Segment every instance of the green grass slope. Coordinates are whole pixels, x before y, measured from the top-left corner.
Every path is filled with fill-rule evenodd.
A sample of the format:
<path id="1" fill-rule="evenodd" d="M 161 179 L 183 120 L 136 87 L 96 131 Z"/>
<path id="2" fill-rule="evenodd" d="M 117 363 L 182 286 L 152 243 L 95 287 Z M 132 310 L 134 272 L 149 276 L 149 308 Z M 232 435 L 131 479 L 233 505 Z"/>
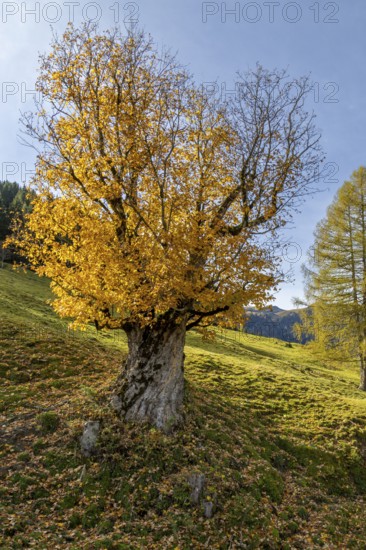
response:
<path id="1" fill-rule="evenodd" d="M 186 426 L 170 438 L 153 429 L 122 425 L 107 406 L 108 396 L 126 348 L 124 334 L 97 334 L 93 327 L 82 333 L 68 333 L 66 324 L 55 316 L 47 302 L 51 297 L 47 282 L 29 273 L 16 273 L 7 268 L 0 271 L 0 453 L 0 548 L 130 549 L 343 548 L 366 548 L 365 506 L 366 484 L 366 396 L 357 390 L 358 372 L 319 364 L 301 345 L 286 346 L 284 342 L 220 330 L 214 343 L 203 342 L 198 333 L 188 335 L 186 350 Z M 90 459 L 80 455 L 79 441 L 84 421 L 99 419 L 103 425 L 96 452 Z M 188 477 L 193 473 L 205 474 L 206 483 L 200 503 L 193 505 Z M 204 506 L 213 501 L 214 516 L 205 518 Z"/>

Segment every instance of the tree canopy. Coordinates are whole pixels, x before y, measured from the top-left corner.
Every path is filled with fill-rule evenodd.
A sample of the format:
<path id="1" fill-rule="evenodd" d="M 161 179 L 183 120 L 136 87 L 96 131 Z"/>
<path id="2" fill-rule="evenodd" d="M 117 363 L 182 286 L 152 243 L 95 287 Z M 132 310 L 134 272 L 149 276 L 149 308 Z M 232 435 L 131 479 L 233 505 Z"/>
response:
<path id="1" fill-rule="evenodd" d="M 97 319 L 99 326 L 115 328 L 131 322 L 147 323 L 168 310 L 188 314 L 188 327 L 205 322 L 206 318 L 219 313 L 242 315 L 242 305 L 250 303 L 261 305 L 280 278 L 274 254 L 269 257 L 260 245 L 260 235 L 273 232 L 280 228 L 316 179 L 320 160 L 319 134 L 314 127 L 314 115 L 305 111 L 304 102 L 312 85 L 306 77 L 292 82 L 282 71 L 269 72 L 260 67 L 250 73 L 238 75 L 240 95 L 224 104 L 195 84 L 192 78 L 168 52 L 161 53 L 150 38 L 141 33 L 128 34 L 125 38 L 116 30 L 99 34 L 93 25 L 78 30 L 70 26 L 61 39 L 55 37 L 51 53 L 42 58 L 37 87 L 43 99 L 37 106 L 37 112 L 24 117 L 25 133 L 40 143 L 35 181 L 37 196 L 19 243 L 39 273 L 51 277 L 57 297 L 55 307 L 60 315 L 74 318 L 77 325 Z"/>

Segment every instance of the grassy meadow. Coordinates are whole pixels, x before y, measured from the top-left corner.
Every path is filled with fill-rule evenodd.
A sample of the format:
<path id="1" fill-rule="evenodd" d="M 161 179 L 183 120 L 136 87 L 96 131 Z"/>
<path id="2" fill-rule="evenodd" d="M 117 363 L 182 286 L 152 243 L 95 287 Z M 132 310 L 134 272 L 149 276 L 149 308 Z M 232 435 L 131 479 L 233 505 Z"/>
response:
<path id="1" fill-rule="evenodd" d="M 153 429 L 122 425 L 108 405 L 109 394 L 127 349 L 123 333 L 97 333 L 93 327 L 78 333 L 67 331 L 67 324 L 56 316 L 47 302 L 51 297 L 47 281 L 31 273 L 15 272 L 9 268 L 0 269 L 0 453 L 0 548 L 73 549 L 255 549 L 366 548 L 366 396 L 358 390 L 359 372 L 337 365 L 322 365 L 305 346 L 217 329 L 215 342 L 203 342 L 199 333 L 188 334 L 186 348 L 186 426 L 170 438 Z M 79 439 L 86 420 L 101 420 L 102 430 L 94 456 L 85 459 L 80 452 Z M 188 476 L 194 472 L 205 474 L 206 484 L 201 505 L 192 504 Z M 214 502 L 214 516 L 208 519 L 203 512 L 204 502 Z"/>

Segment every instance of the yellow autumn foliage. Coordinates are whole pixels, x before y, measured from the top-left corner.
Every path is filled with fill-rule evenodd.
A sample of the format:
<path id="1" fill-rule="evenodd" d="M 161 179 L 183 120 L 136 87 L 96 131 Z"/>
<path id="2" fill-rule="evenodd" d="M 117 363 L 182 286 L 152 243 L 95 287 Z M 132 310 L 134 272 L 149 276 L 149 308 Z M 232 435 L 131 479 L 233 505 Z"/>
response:
<path id="1" fill-rule="evenodd" d="M 119 328 L 127 322 L 149 323 L 153 318 L 170 310 L 186 314 L 191 322 L 203 322 L 213 315 L 223 322 L 242 318 L 243 306 L 250 303 L 260 306 L 267 300 L 280 277 L 275 256 L 266 254 L 258 235 L 262 232 L 270 235 L 285 222 L 285 203 L 291 204 L 305 182 L 299 175 L 316 160 L 317 139 L 304 150 L 311 158 L 301 153 L 304 120 L 296 109 L 290 114 L 290 98 L 286 104 L 279 75 L 272 90 L 282 106 L 282 130 L 278 124 L 272 131 L 269 113 L 256 121 L 257 113 L 236 113 L 194 84 L 190 75 L 169 54 L 159 51 L 150 38 L 138 33 L 122 37 L 115 31 L 100 34 L 90 25 L 77 30 L 70 25 L 61 39 L 55 38 L 51 53 L 42 58 L 37 85 L 42 98 L 35 117 L 29 114 L 24 121 L 26 133 L 41 143 L 33 186 L 37 193 L 31 213 L 13 239 L 39 274 L 50 277 L 56 297 L 54 307 L 61 316 L 71 317 L 79 327 L 97 319 L 100 326 Z M 258 69 L 257 78 L 265 92 L 266 75 Z M 294 120 L 286 127 L 286 116 L 293 116 Z"/>

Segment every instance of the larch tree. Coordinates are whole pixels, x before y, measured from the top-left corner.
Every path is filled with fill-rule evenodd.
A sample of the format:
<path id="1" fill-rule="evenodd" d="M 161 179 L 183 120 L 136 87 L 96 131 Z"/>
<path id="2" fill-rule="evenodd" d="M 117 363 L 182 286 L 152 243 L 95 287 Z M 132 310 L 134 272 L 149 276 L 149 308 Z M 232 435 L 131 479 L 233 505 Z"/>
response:
<path id="1" fill-rule="evenodd" d="M 315 232 L 315 243 L 310 255 L 309 266 L 304 269 L 306 277 L 306 298 L 310 307 L 305 313 L 303 320 L 303 329 L 313 336 L 315 348 L 327 358 L 353 364 L 357 361 L 360 367 L 360 389 L 366 391 L 366 167 L 359 167 L 339 190 L 325 217 L 318 225 Z"/>
<path id="2" fill-rule="evenodd" d="M 37 191 L 32 210 L 16 239 L 38 274 L 49 277 L 56 297 L 53 306 L 60 316 L 72 318 L 75 327 L 93 323 L 100 329 L 123 329 L 128 337 L 128 354 L 115 388 L 114 404 L 125 421 L 147 422 L 167 432 L 183 422 L 184 364 L 185 331 L 225 319 L 242 319 L 243 307 L 249 303 L 260 306 L 268 300 L 281 275 L 275 252 L 268 254 L 261 244 L 264 235 L 275 235 L 314 186 L 322 156 L 313 113 L 307 113 L 304 104 L 312 86 L 307 77 L 291 81 L 283 71 L 266 71 L 260 66 L 245 75 L 238 74 L 238 96 L 224 102 L 195 84 L 190 74 L 166 51 L 160 51 L 149 37 L 137 31 L 123 36 L 117 30 L 102 32 L 90 24 L 78 29 L 70 25 L 61 38 L 54 37 L 50 54 L 41 57 L 37 88 L 42 97 L 34 113 L 25 114 L 23 120 L 27 143 L 37 143 L 36 175 L 32 185 Z"/>

